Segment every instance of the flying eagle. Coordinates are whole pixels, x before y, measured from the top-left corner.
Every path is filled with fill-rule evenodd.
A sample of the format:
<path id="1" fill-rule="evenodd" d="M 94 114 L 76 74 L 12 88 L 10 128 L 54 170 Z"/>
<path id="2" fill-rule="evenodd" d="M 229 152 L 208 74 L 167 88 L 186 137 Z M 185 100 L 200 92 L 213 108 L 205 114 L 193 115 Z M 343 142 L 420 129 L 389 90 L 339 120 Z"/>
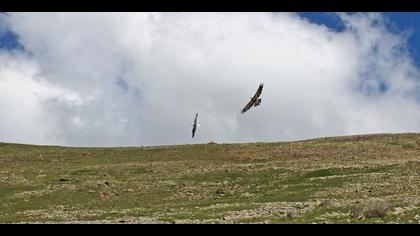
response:
<path id="1" fill-rule="evenodd" d="M 192 133 L 192 137 L 193 139 L 195 134 L 197 127 L 201 126 L 198 124 L 198 113 L 196 113 L 195 118 L 193 124 L 190 124 L 193 126 Z"/>
<path id="2" fill-rule="evenodd" d="M 252 106 L 256 106 L 260 105 L 261 101 L 261 98 L 259 98 L 262 93 L 262 91 L 264 84 L 262 83 L 261 82 L 254 96 L 252 97 L 250 102 L 243 108 L 241 112 L 242 114 L 249 110 Z"/>

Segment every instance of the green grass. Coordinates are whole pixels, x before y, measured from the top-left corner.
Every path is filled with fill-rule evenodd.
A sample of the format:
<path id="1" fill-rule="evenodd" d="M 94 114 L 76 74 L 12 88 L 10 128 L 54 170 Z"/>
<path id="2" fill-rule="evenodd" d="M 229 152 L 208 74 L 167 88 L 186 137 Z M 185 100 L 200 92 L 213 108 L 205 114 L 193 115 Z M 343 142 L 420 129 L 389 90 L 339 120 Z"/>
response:
<path id="1" fill-rule="evenodd" d="M 0 223 L 46 222 L 153 223 L 339 223 L 419 223 L 420 209 L 418 191 L 420 187 L 420 134 L 385 134 L 314 139 L 296 142 L 206 145 L 208 144 L 129 148 L 77 148 L 27 145 L 0 143 Z M 391 207 L 385 218 L 358 219 L 350 217 L 349 212 L 358 202 L 364 202 L 372 198 L 386 201 Z M 323 200 L 333 200 L 333 206 L 319 206 Z M 396 214 L 392 213 L 397 207 L 409 209 Z"/>

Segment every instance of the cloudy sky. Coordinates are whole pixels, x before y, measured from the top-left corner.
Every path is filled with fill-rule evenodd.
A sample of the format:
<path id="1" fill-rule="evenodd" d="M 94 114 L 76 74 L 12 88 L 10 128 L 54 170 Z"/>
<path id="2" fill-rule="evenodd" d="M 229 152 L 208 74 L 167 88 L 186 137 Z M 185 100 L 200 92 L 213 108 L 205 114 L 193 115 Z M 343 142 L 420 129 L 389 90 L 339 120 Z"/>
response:
<path id="1" fill-rule="evenodd" d="M 351 14 L 339 13 L 83 13 L 0 13 L 0 142 L 8 142 L 76 146 L 133 146 L 217 142 L 255 142 L 296 140 L 319 137 L 369 133 L 404 132 L 420 132 L 420 50 L 420 40 L 418 35 L 420 14 L 390 13 Z M 261 104 L 242 115 L 240 111 L 254 93 L 261 81 L 265 84 Z M 200 128 L 191 140 L 191 126 L 195 113 L 199 113 Z"/>

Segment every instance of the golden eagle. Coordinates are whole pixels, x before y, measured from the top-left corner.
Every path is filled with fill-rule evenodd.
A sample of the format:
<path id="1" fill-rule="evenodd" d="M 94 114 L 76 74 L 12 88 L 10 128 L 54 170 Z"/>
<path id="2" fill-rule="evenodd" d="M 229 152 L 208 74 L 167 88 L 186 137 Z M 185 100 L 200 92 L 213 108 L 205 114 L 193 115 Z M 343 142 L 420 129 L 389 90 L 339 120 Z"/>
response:
<path id="1" fill-rule="evenodd" d="M 264 84 L 262 83 L 261 82 L 254 96 L 252 97 L 250 102 L 243 108 L 241 112 L 242 114 L 249 110 L 252 106 L 256 106 L 260 105 L 261 101 L 261 98 L 259 98 L 262 93 L 262 91 Z"/>
<path id="2" fill-rule="evenodd" d="M 193 124 L 190 124 L 193 126 L 192 133 L 192 137 L 193 139 L 195 134 L 197 127 L 201 126 L 198 124 L 198 113 L 196 113 L 195 118 Z"/>

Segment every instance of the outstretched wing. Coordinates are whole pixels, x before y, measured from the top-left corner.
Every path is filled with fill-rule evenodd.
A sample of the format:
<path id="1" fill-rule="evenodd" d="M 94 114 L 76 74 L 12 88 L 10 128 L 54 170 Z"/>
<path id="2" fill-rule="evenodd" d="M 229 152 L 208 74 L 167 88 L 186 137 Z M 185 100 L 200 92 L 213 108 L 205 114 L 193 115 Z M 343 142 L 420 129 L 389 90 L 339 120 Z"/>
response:
<path id="1" fill-rule="evenodd" d="M 256 100 L 262 93 L 263 88 L 264 84 L 262 83 L 261 83 L 258 88 L 253 98 L 254 99 Z"/>
<path id="2" fill-rule="evenodd" d="M 194 120 L 194 125 L 197 125 L 198 114 L 197 112 Z"/>
<path id="3" fill-rule="evenodd" d="M 242 109 L 241 113 L 245 113 L 247 111 L 252 107 L 255 102 L 255 100 L 253 97 L 250 102 Z"/>
<path id="4" fill-rule="evenodd" d="M 265 84 L 261 83 L 258 88 L 255 94 L 252 98 L 250 102 L 242 109 L 241 113 L 244 113 L 252 107 L 257 100 L 260 95 L 262 94 L 262 90 L 264 85 Z"/>
<path id="5" fill-rule="evenodd" d="M 192 138 L 194 138 L 194 137 L 198 123 L 198 113 L 196 113 L 194 120 L 192 132 Z"/>
<path id="6" fill-rule="evenodd" d="M 193 139 L 196 131 L 196 126 L 193 126 L 192 133 L 192 137 Z"/>

